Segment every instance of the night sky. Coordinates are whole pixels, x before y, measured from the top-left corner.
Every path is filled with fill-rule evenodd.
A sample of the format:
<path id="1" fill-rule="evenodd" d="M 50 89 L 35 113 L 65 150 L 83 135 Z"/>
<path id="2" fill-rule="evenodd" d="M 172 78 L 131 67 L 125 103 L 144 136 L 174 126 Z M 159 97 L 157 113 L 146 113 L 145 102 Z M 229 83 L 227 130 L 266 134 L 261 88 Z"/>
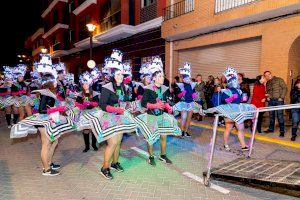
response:
<path id="1" fill-rule="evenodd" d="M 24 47 L 25 39 L 33 34 L 42 24 L 41 13 L 42 13 L 41 4 L 42 0 L 19 0 L 15 1 L 3 1 L 1 7 L 0 17 L 1 31 L 1 47 L 0 66 L 7 65 L 12 65 L 16 63 L 17 59 L 17 54 L 24 52 L 23 47 Z"/>

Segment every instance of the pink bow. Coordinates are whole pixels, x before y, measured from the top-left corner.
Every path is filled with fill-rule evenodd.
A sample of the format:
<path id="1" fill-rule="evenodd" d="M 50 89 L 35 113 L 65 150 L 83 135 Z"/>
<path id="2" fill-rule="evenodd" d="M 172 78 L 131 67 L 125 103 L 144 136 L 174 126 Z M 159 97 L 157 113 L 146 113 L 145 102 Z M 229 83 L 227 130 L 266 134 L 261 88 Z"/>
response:
<path id="1" fill-rule="evenodd" d="M 64 97 L 63 99 L 60 95 L 57 95 L 57 99 L 60 101 L 64 101 Z"/>
<path id="2" fill-rule="evenodd" d="M 86 107 L 84 105 L 77 102 L 75 102 L 75 106 L 79 108 L 80 109 L 84 109 Z"/>
<path id="3" fill-rule="evenodd" d="M 230 103 L 234 101 L 234 100 L 238 98 L 238 95 L 237 94 L 233 94 L 233 95 L 225 99 L 226 103 Z"/>
<path id="4" fill-rule="evenodd" d="M 142 100 L 143 96 L 144 95 L 138 95 L 137 99 L 140 100 Z"/>
<path id="5" fill-rule="evenodd" d="M 198 94 L 197 93 L 193 93 L 192 96 L 193 100 L 195 100 L 198 96 Z"/>
<path id="6" fill-rule="evenodd" d="M 185 97 L 186 91 L 184 90 L 176 96 L 178 96 L 178 98 L 182 98 L 184 95 Z"/>
<path id="7" fill-rule="evenodd" d="M 131 79 L 131 77 L 127 77 L 125 78 L 124 79 L 124 84 L 126 84 L 130 83 Z"/>
<path id="8" fill-rule="evenodd" d="M 47 109 L 47 113 L 50 114 L 56 112 L 64 112 L 66 108 L 65 106 L 58 106 L 60 107 L 49 108 Z"/>
<path id="9" fill-rule="evenodd" d="M 85 101 L 84 103 L 83 101 L 83 106 L 88 107 L 86 106 L 90 106 L 97 107 L 98 105 L 98 103 L 96 102 Z"/>

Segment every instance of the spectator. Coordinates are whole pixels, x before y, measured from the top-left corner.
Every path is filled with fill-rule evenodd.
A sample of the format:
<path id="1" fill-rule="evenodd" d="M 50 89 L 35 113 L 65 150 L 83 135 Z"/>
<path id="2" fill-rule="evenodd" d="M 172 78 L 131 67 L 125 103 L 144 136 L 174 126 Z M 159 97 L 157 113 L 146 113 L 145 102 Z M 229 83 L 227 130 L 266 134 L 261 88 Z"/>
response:
<path id="1" fill-rule="evenodd" d="M 294 108 L 296 109 L 292 109 L 292 134 L 291 141 L 295 141 L 296 139 L 298 126 L 300 121 L 300 108 Z M 295 83 L 294 87 L 291 92 L 291 103 L 294 104 L 300 103 L 300 79 L 297 79 Z"/>
<path id="2" fill-rule="evenodd" d="M 243 98 L 242 99 L 241 103 L 247 103 L 248 99 L 249 101 L 250 95 L 250 89 L 249 85 L 245 80 L 244 74 L 242 73 L 238 73 L 238 83 L 240 84 L 240 88 L 243 94 L 242 95 Z"/>
<path id="3" fill-rule="evenodd" d="M 212 98 L 211 100 L 214 107 L 216 107 L 222 104 L 221 99 L 222 101 L 222 98 L 221 85 L 216 85 L 214 91 L 213 96 L 212 94 Z M 219 120 L 218 124 L 221 125 L 225 126 L 225 124 L 224 117 L 220 116 L 219 119 Z"/>
<path id="4" fill-rule="evenodd" d="M 209 108 L 213 107 L 211 101 L 210 101 L 212 97 L 212 95 L 214 91 L 214 78 L 211 74 L 209 77 L 208 75 L 208 81 L 206 82 L 205 91 L 205 97 L 207 104 L 207 108 Z"/>
<path id="5" fill-rule="evenodd" d="M 218 77 L 214 79 L 214 86 L 220 85 L 221 83 L 220 79 Z"/>
<path id="6" fill-rule="evenodd" d="M 254 85 L 253 92 L 253 96 L 251 102 L 251 104 L 255 105 L 257 108 L 264 107 L 265 107 L 266 97 L 266 90 L 265 86 L 266 80 L 263 75 L 258 75 L 256 79 L 257 79 L 256 83 Z M 262 133 L 261 129 L 263 118 L 264 112 L 260 112 L 257 121 L 257 129 L 258 133 Z"/>
<path id="7" fill-rule="evenodd" d="M 227 81 L 225 76 L 223 74 L 221 77 L 221 87 L 222 89 L 226 89 L 227 87 Z"/>
<path id="8" fill-rule="evenodd" d="M 172 84 L 172 93 L 173 103 L 175 104 L 179 102 L 180 100 L 181 99 L 177 96 L 181 91 L 177 84 L 175 84 L 180 82 L 180 80 L 179 76 L 175 76 L 174 78 L 174 82 Z"/>
<path id="9" fill-rule="evenodd" d="M 198 74 L 196 77 L 197 85 L 196 83 L 195 90 L 198 94 L 198 99 L 195 101 L 198 103 L 201 105 L 202 105 L 203 109 L 207 109 L 206 101 L 205 96 L 205 83 L 202 79 L 202 75 Z"/>
<path id="10" fill-rule="evenodd" d="M 264 75 L 267 81 L 266 87 L 268 106 L 277 106 L 284 105 L 284 99 L 286 95 L 287 90 L 287 86 L 283 79 L 279 77 L 273 76 L 272 75 L 270 71 L 266 71 L 265 70 Z M 285 130 L 284 127 L 284 121 L 283 110 L 278 110 L 277 113 L 280 130 L 280 137 L 284 137 Z M 275 111 L 270 111 L 270 122 L 268 130 L 264 131 L 266 133 L 270 133 L 274 132 L 275 120 Z"/>

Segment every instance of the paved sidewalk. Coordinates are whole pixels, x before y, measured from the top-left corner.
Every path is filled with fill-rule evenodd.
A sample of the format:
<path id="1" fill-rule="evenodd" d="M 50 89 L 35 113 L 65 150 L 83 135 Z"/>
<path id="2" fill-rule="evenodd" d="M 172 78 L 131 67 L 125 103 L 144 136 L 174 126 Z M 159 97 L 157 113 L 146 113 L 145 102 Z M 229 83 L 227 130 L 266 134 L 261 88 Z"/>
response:
<path id="1" fill-rule="evenodd" d="M 147 162 L 147 158 L 141 150 L 146 150 L 146 142 L 134 135 L 124 136 L 120 160 L 125 169 L 124 173 L 113 172 L 114 178 L 111 182 L 103 178 L 99 172 L 103 158 L 105 144 L 101 144 L 98 153 L 91 150 L 87 153 L 82 153 L 83 145 L 83 139 L 81 133 L 71 133 L 62 137 L 56 150 L 54 160 L 62 165 L 61 175 L 56 177 L 45 177 L 41 175 L 42 168 L 40 158 L 40 139 L 38 135 L 34 135 L 20 139 L 9 140 L 9 129 L 0 126 L 0 199 L 6 200 L 13 199 L 31 200 L 36 199 L 120 199 L 175 199 L 234 199 L 238 200 L 251 199 L 288 199 L 297 199 L 289 196 L 222 182 L 213 181 L 213 183 L 231 192 L 226 194 L 214 189 L 208 188 L 196 181 L 183 175 L 184 171 L 202 178 L 202 173 L 206 170 L 211 130 L 197 127 L 191 127 L 192 139 L 181 139 L 173 137 L 168 137 L 168 155 L 174 164 L 169 166 L 157 161 L 157 167 L 152 167 Z M 279 145 L 256 141 L 253 157 L 276 159 L 299 159 L 300 150 Z M 237 155 L 220 150 L 222 143 L 222 135 L 218 133 L 216 155 L 214 161 L 214 166 L 237 158 Z M 231 136 L 230 145 L 234 148 L 239 148 L 236 136 Z M 159 143 L 155 143 L 155 153 L 159 156 Z"/>

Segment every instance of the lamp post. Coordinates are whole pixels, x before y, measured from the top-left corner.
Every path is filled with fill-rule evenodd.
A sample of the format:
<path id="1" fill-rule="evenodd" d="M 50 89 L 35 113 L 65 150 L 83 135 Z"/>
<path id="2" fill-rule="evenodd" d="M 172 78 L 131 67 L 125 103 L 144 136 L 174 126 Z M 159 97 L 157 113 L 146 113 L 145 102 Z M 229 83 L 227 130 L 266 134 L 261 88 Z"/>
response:
<path id="1" fill-rule="evenodd" d="M 89 23 L 91 24 L 86 24 L 87 29 L 88 28 L 90 39 L 90 60 L 92 60 L 92 50 L 93 42 L 92 41 L 93 33 L 96 27 L 96 25 Z"/>

